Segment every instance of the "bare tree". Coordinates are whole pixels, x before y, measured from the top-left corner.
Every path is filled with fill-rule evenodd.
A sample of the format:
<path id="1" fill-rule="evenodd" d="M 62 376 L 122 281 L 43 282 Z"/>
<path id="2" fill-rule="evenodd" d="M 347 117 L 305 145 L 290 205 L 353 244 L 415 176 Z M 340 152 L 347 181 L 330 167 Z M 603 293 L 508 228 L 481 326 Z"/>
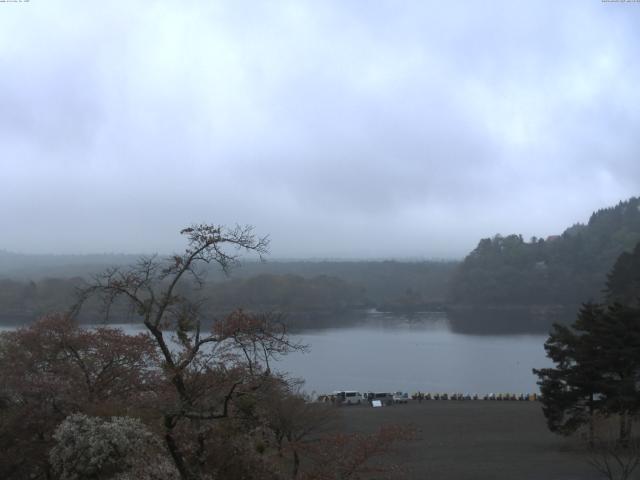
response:
<path id="1" fill-rule="evenodd" d="M 336 431 L 339 411 L 332 405 L 320 402 L 312 402 L 310 398 L 289 385 L 281 382 L 273 382 L 271 390 L 262 403 L 261 407 L 266 426 L 274 437 L 278 456 L 284 460 L 291 462 L 290 470 L 292 478 L 296 478 L 300 472 L 301 458 L 310 443 L 316 443 L 322 438 L 332 438 Z"/>
<path id="2" fill-rule="evenodd" d="M 602 440 L 594 442 L 592 447 L 590 447 L 587 461 L 591 465 L 600 473 L 610 480 L 628 480 L 640 464 L 640 441 L 637 439 L 630 439 L 624 444 L 617 440 Z"/>
<path id="3" fill-rule="evenodd" d="M 216 264 L 226 273 L 238 262 L 240 251 L 255 253 L 261 258 L 267 252 L 268 238 L 255 236 L 251 227 L 237 227 L 230 229 L 220 226 L 199 224 L 180 231 L 188 240 L 184 253 L 163 259 L 154 256 L 142 258 L 136 265 L 125 269 L 113 268 L 96 277 L 94 283 L 80 292 L 80 301 L 72 312 L 77 313 L 85 300 L 97 295 L 104 301 L 105 311 L 115 302 L 124 300 L 139 317 L 155 341 L 162 360 L 162 368 L 168 388 L 161 394 L 165 442 L 177 469 L 183 479 L 200 479 L 218 466 L 220 459 L 211 458 L 212 434 L 220 435 L 220 430 L 211 426 L 214 421 L 240 417 L 256 406 L 247 397 L 257 397 L 273 377 L 269 362 L 280 355 L 305 348 L 290 341 L 284 325 L 277 316 L 252 314 L 239 310 L 213 323 L 210 331 L 204 332 L 206 317 L 202 307 L 204 299 L 198 295 L 204 284 L 207 264 Z"/>

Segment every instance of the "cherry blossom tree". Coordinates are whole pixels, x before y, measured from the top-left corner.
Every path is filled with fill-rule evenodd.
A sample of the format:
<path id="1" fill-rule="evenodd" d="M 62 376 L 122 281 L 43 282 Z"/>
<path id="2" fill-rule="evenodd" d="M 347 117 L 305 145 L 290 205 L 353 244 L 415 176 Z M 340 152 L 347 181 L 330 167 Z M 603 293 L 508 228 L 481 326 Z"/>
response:
<path id="1" fill-rule="evenodd" d="M 152 367 L 157 364 L 156 348 L 148 334 L 128 335 L 119 330 L 108 328 L 89 329 L 81 328 L 66 315 L 54 314 L 43 318 L 31 326 L 0 334 L 0 445 L 0 478 L 46 478 L 48 470 L 47 453 L 52 444 L 52 434 L 56 426 L 67 416 L 76 412 L 107 414 L 130 413 L 137 411 L 144 397 L 155 396 L 161 378 L 158 370 Z"/>
<path id="2" fill-rule="evenodd" d="M 102 479 L 109 480 L 172 480 L 180 478 L 164 449 L 162 442 L 137 419 L 129 417 L 112 417 L 107 419 L 79 414 L 69 416 L 57 427 L 53 436 L 55 444 L 51 450 L 49 456 L 53 471 L 61 480 Z"/>

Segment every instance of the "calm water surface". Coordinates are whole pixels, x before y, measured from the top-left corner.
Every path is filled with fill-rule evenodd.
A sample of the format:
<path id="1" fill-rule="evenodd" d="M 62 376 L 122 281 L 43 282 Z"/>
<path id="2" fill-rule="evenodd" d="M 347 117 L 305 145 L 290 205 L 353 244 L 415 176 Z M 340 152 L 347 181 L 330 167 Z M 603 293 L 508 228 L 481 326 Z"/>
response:
<path id="1" fill-rule="evenodd" d="M 531 369 L 552 365 L 546 357 L 543 345 L 547 335 L 470 335 L 451 332 L 445 317 L 426 316 L 422 318 L 381 318 L 366 325 L 304 333 L 295 337 L 311 347 L 310 353 L 289 355 L 279 362 L 279 369 L 306 380 L 306 391 L 327 392 L 345 389 L 357 390 L 454 392 L 485 393 L 538 391 Z"/>
<path id="2" fill-rule="evenodd" d="M 444 315 L 425 314 L 408 316 L 372 314 L 368 315 L 365 322 L 355 326 L 309 331 L 291 337 L 310 346 L 309 352 L 291 354 L 280 359 L 274 368 L 306 380 L 305 391 L 319 393 L 341 390 L 417 391 L 485 393 L 512 392 L 516 393 L 537 391 L 536 380 L 530 369 L 552 365 L 545 355 L 543 345 L 547 335 L 474 335 L 455 333 L 451 330 Z M 132 333 L 144 330 L 138 325 L 114 325 Z"/>

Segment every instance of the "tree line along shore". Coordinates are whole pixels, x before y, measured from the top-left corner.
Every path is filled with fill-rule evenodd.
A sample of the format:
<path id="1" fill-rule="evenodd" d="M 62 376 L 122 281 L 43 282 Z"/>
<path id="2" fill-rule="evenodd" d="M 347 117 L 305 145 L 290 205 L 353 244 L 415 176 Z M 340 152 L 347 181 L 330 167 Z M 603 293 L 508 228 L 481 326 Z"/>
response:
<path id="1" fill-rule="evenodd" d="M 621 254 L 631 252 L 640 238 L 640 199 L 632 198 L 615 206 L 594 212 L 586 224 L 577 223 L 558 235 L 524 240 L 521 235 L 499 235 L 481 240 L 475 249 L 461 261 L 290 261 L 246 262 L 229 277 L 214 268 L 209 270 L 205 306 L 211 316 L 227 313 L 239 307 L 252 311 L 277 311 L 285 313 L 292 328 L 335 326 L 369 309 L 402 314 L 430 311 L 447 311 L 454 327 L 463 331 L 547 331 L 554 321 L 568 322 L 582 301 L 602 301 L 608 273 Z M 6 324 L 27 323 L 50 311 L 62 311 L 74 302 L 76 291 L 84 286 L 102 269 L 134 262 L 135 257 L 123 255 L 63 256 L 26 256 L 0 251 L 0 322 Z M 87 305 L 80 320 L 89 324 L 104 319 L 98 303 Z M 115 323 L 131 321 L 131 315 L 123 305 L 114 305 L 111 317 Z M 628 297 L 636 286 L 627 282 L 630 291 L 620 293 Z M 191 290 L 195 285 L 185 282 L 182 289 Z"/>

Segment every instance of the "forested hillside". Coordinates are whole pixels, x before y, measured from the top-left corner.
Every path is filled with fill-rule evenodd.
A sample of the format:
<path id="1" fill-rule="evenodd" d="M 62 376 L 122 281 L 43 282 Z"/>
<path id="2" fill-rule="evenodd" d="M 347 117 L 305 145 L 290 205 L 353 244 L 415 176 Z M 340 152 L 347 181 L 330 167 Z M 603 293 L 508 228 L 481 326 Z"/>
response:
<path id="1" fill-rule="evenodd" d="M 195 293 L 206 300 L 203 306 L 212 318 L 238 308 L 254 311 L 277 311 L 285 314 L 291 324 L 313 326 L 315 321 L 326 323 L 328 317 L 374 307 L 399 311 L 414 311 L 441 305 L 446 297 L 449 281 L 457 263 L 433 261 L 421 262 L 370 261 L 276 261 L 267 263 L 249 262 L 232 271 L 232 276 L 226 277 L 213 270 L 207 275 L 211 280 L 205 290 Z M 86 257 L 93 262 L 82 264 L 82 256 L 45 256 L 37 257 L 9 254 L 4 252 L 4 265 L 5 278 L 0 278 L 0 323 L 27 323 L 49 312 L 65 311 L 76 301 L 75 292 L 103 268 L 93 257 Z M 99 304 L 89 302 L 83 310 L 81 320 L 85 322 L 99 322 L 104 316 Z M 110 307 L 110 321 L 125 322 L 134 320 L 132 313 L 116 304 Z M 123 258 L 119 256 L 105 256 L 98 259 L 110 266 L 120 266 Z M 8 265 L 14 266 L 11 272 L 26 272 L 19 260 L 25 260 L 23 265 L 32 274 L 28 277 L 7 275 Z M 182 294 L 190 295 L 196 286 L 185 283 Z M 43 277 L 43 271 L 58 273 L 56 278 Z M 38 269 L 38 260 L 42 260 L 42 271 Z M 111 265 L 107 262 L 110 257 L 114 261 Z M 74 276 L 81 272 L 86 274 Z"/>
<path id="2" fill-rule="evenodd" d="M 622 253 L 615 263 L 613 268 L 607 278 L 606 299 L 608 303 L 618 303 L 629 306 L 638 305 L 640 302 L 640 241 L 632 252 L 626 252 Z"/>
<path id="3" fill-rule="evenodd" d="M 43 279 L 36 282 L 32 281 L 23 281 L 8 279 L 0 279 L 0 323 L 9 324 L 19 324 L 28 322 L 48 313 L 66 311 L 76 300 L 76 289 L 85 285 L 85 281 L 78 277 L 63 279 Z"/>
<path id="4" fill-rule="evenodd" d="M 460 261 L 429 260 L 423 261 L 367 260 L 330 260 L 324 261 L 276 260 L 264 262 L 246 262 L 233 271 L 232 277 L 246 279 L 262 275 L 294 275 L 309 279 L 322 276 L 338 278 L 353 286 L 363 289 L 368 300 L 377 305 L 388 304 L 432 303 L 445 301 L 449 291 L 451 278 Z M 212 279 L 219 281 L 227 280 L 218 272 L 212 271 Z"/>
<path id="5" fill-rule="evenodd" d="M 238 308 L 258 312 L 262 311 L 269 312 L 274 311 L 290 314 L 333 313 L 365 308 L 370 305 L 364 294 L 364 288 L 354 286 L 336 277 L 319 276 L 307 279 L 296 275 L 274 275 L 265 274 L 245 279 L 235 279 L 222 282 L 212 282 L 200 291 L 194 283 L 185 282 L 180 293 L 186 297 L 206 299 L 201 306 L 212 320 Z M 68 311 L 77 300 L 77 290 L 87 285 L 87 279 L 76 277 L 67 279 L 46 279 L 26 282 L 7 279 L 0 280 L 0 323 L 15 324 L 29 322 L 50 312 Z M 87 302 L 81 313 L 81 320 L 85 322 L 99 322 L 103 320 L 105 313 L 98 302 Z M 127 322 L 135 319 L 135 314 L 116 302 L 110 307 L 109 320 L 113 322 Z"/>
<path id="6" fill-rule="evenodd" d="M 640 198 L 632 198 L 613 207 L 599 210 L 592 214 L 587 224 L 576 224 L 566 230 L 559 236 L 542 239 L 533 238 L 527 241 L 520 235 L 497 236 L 483 239 L 474 250 L 461 263 L 452 281 L 450 298 L 456 304 L 479 305 L 565 305 L 578 304 L 585 301 L 602 299 L 608 272 L 622 253 L 631 251 L 640 239 Z M 621 257 L 624 264 L 626 257 Z"/>

